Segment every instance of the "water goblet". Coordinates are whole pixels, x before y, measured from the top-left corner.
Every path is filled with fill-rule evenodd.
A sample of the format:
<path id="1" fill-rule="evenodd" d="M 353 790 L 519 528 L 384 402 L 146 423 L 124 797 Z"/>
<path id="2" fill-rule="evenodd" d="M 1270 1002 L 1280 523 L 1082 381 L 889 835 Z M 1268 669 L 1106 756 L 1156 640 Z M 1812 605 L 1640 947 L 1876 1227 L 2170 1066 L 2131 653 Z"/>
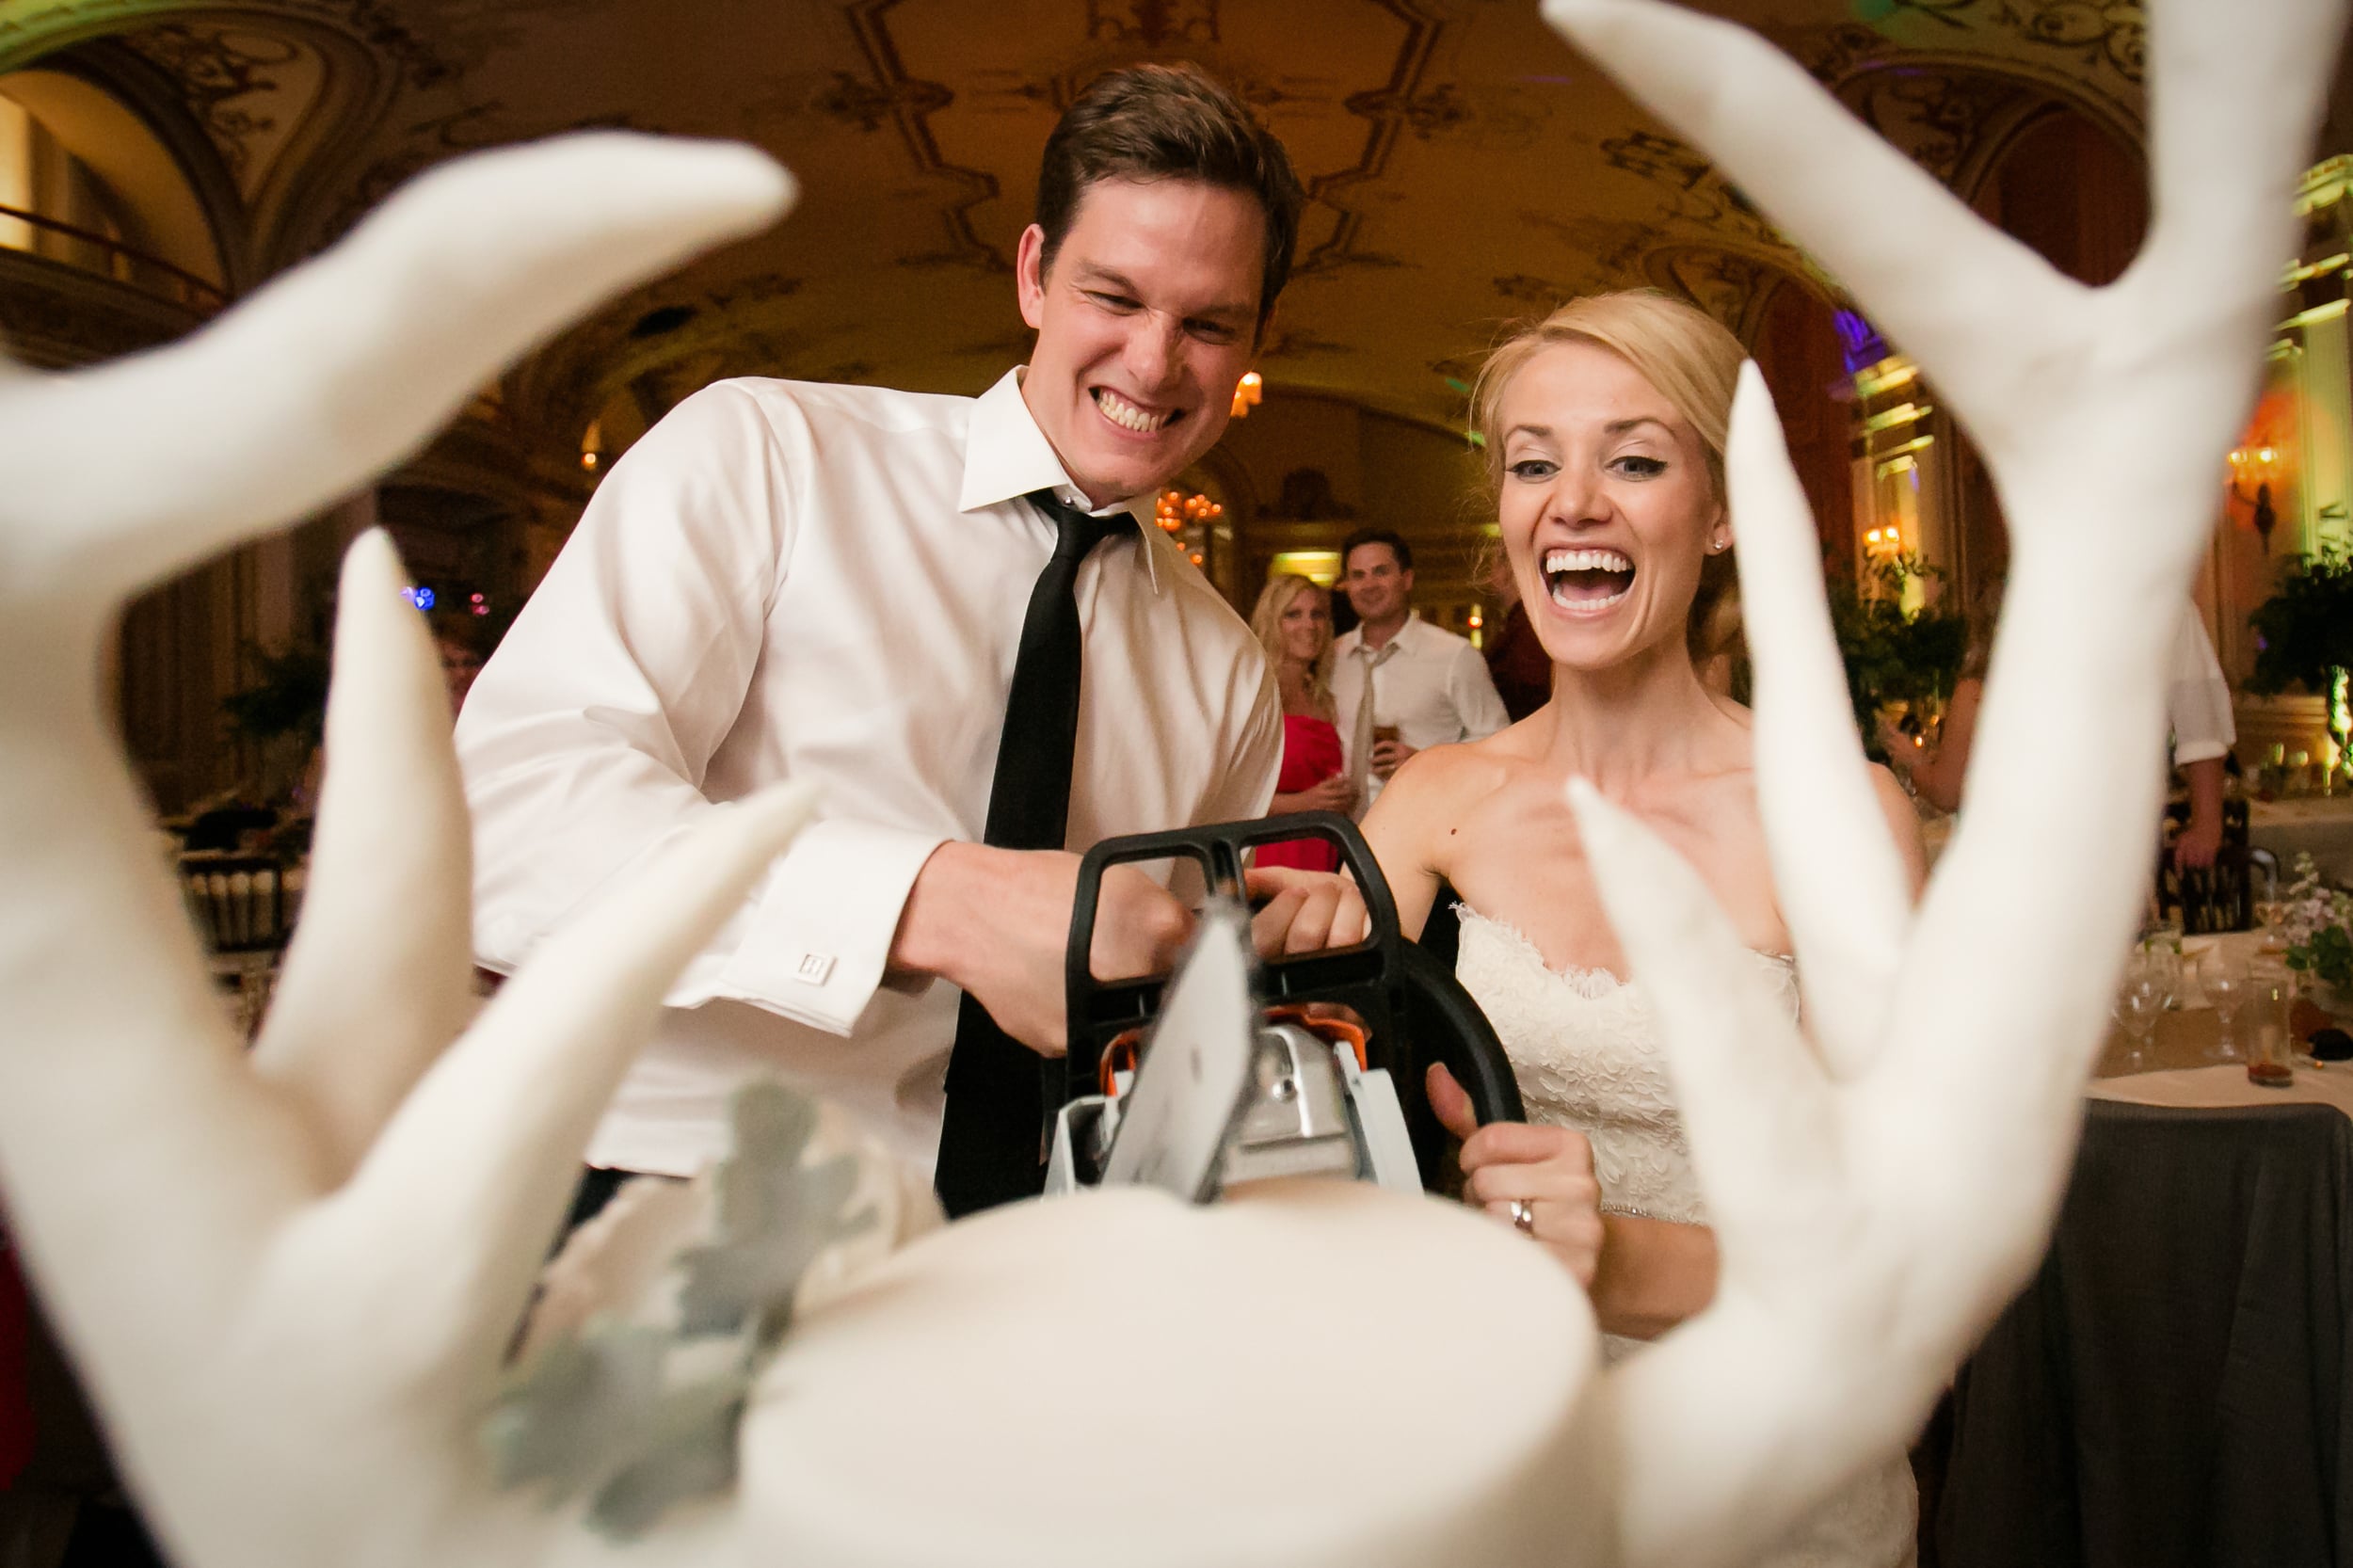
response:
<path id="1" fill-rule="evenodd" d="M 2162 1009 L 2169 1009 L 2180 1006 L 2186 992 L 2187 968 L 2197 955 L 2185 955 L 2179 923 L 2178 919 L 2158 931 L 2149 945 L 2137 957 L 2137 965 L 2155 978 L 2162 994 Z"/>
<path id="2" fill-rule="evenodd" d="M 2287 945 L 2284 931 L 2289 906 L 2287 900 L 2275 897 L 2254 900 L 2253 910 L 2259 929 L 2264 933 L 2261 944 L 2262 951 L 2267 953 L 2283 952 Z"/>
<path id="3" fill-rule="evenodd" d="M 2242 1060 L 2235 1036 L 2235 1024 L 2249 993 L 2249 978 L 2245 964 L 2217 949 L 2207 955 L 2200 969 L 2201 985 L 2217 1018 L 2218 1037 L 2214 1059 L 2223 1064 Z"/>
<path id="4" fill-rule="evenodd" d="M 2128 1038 L 2122 1064 L 2127 1074 L 2147 1071 L 2153 1064 L 2150 1048 L 2158 1017 L 2171 1001 L 2171 986 L 2158 966 L 2137 958 L 2126 970 L 2114 1011 Z"/>

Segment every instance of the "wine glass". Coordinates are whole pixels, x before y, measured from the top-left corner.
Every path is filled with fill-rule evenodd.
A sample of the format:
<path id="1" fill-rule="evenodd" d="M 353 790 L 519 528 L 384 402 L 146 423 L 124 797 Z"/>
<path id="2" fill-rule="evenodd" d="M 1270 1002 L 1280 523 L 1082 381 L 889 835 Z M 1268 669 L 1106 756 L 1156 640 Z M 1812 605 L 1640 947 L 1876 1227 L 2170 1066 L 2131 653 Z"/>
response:
<path id="1" fill-rule="evenodd" d="M 2162 966 L 2137 952 L 2125 972 L 2115 1007 L 2115 1016 L 2126 1033 L 2128 1045 L 2122 1061 L 2126 1073 L 2145 1072 L 2153 1064 L 2150 1049 L 2158 1017 L 2172 1000 L 2172 985 Z"/>
<path id="2" fill-rule="evenodd" d="M 2285 952 L 2286 944 L 2284 930 L 2289 907 L 2287 900 L 2275 896 L 2253 901 L 2253 910 L 2259 929 L 2264 933 L 2261 944 L 2263 952 L 2274 953 Z"/>
<path id="3" fill-rule="evenodd" d="M 2208 954 L 2201 966 L 2200 978 L 2202 990 L 2217 1016 L 2219 1034 L 2214 1059 L 2224 1064 L 2242 1060 L 2235 1036 L 2236 1020 L 2249 995 L 2249 977 L 2245 963 L 2217 949 Z"/>
<path id="4" fill-rule="evenodd" d="M 2184 987 L 2184 939 L 2181 917 L 2177 911 L 2160 915 L 2146 924 L 2132 958 L 2130 968 L 2153 974 L 2166 998 L 2160 1008 L 2171 1006 L 2181 999 Z"/>

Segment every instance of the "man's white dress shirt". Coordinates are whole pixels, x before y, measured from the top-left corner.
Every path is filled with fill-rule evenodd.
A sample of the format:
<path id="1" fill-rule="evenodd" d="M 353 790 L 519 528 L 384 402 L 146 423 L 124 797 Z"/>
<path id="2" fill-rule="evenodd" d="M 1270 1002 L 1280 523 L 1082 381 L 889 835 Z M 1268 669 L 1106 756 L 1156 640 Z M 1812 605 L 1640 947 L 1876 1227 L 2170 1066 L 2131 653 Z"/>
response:
<path id="1" fill-rule="evenodd" d="M 2172 736 L 2172 757 L 2176 766 L 2226 756 L 2236 740 L 2230 689 L 2196 606 L 2193 602 L 2184 607 L 2170 656 L 2167 707 Z"/>
<path id="2" fill-rule="evenodd" d="M 1365 650 L 1361 626 L 1335 640 L 1331 681 L 1337 711 L 1337 723 L 1352 777 L 1360 770 L 1355 743 L 1369 667 L 1374 724 L 1397 726 L 1400 739 L 1416 749 L 1482 738 L 1506 727 L 1510 721 L 1480 651 L 1465 639 L 1422 620 L 1416 612 L 1382 649 Z M 1384 781 L 1368 776 L 1366 798 L 1357 807 L 1359 816 L 1379 793 Z"/>
<path id="3" fill-rule="evenodd" d="M 1056 531 L 1021 495 L 1046 487 L 1088 508 L 1022 401 L 1016 370 L 978 399 L 763 379 L 722 381 L 682 402 L 611 470 L 557 560 L 472 690 L 456 735 L 475 827 L 475 942 L 485 965 L 510 970 L 577 907 L 704 814 L 781 778 L 813 781 L 824 792 L 820 816 L 673 989 L 662 1029 L 622 1086 L 588 1153 L 593 1165 L 691 1175 L 724 1151 L 725 1098 L 744 1079 L 766 1071 L 846 1105 L 926 1171 L 935 1158 L 958 992 L 947 984 L 884 984 L 885 964 L 910 886 L 937 844 L 983 837 L 1000 734 L 1027 603 Z M 1277 691 L 1249 629 L 1153 524 L 1148 496 L 1133 504 L 1140 532 L 1094 551 L 1075 583 L 1083 635 L 1082 688 L 1067 842 L 1263 815 L 1280 765 Z"/>

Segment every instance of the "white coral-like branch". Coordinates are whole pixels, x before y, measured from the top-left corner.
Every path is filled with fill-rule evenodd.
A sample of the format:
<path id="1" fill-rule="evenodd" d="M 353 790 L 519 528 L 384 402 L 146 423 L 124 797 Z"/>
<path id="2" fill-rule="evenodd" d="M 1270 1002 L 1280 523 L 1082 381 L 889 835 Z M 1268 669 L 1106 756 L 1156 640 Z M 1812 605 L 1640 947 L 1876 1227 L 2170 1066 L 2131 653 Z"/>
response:
<path id="1" fill-rule="evenodd" d="M 2065 280 L 1861 126 L 1787 58 L 1744 29 L 1650 0 L 1546 0 L 1545 15 L 1639 99 L 1706 152 L 1919 363 L 1985 452 L 2011 529 L 2013 566 L 1968 777 L 1968 808 L 1916 912 L 1905 907 L 1899 872 L 1844 706 L 1808 516 L 1761 378 L 1744 372 L 1727 460 L 1756 685 L 1755 748 L 1761 812 L 1801 970 L 1810 1042 L 1741 970 L 1729 927 L 1695 876 L 1631 818 L 1586 791 L 1577 797 L 1609 914 L 1659 1015 L 1723 1263 L 1712 1310 L 1613 1378 L 1625 1485 L 1617 1501 L 1630 1563 L 1719 1562 L 1733 1531 L 1788 1520 L 1875 1452 L 1898 1452 L 1955 1364 L 2033 1267 L 2059 1199 L 2113 982 L 2141 903 L 2161 792 L 2166 653 L 2209 528 L 2220 460 L 2251 401 L 2281 265 L 2294 247 L 2294 186 L 2315 128 L 2343 20 L 2338 0 L 2152 3 L 2154 229 L 2131 271 L 2102 290 Z"/>
<path id="2" fill-rule="evenodd" d="M 273 1017 L 250 1059 L 227 1029 L 168 883 L 152 864 L 145 812 L 90 687 L 103 627 L 122 598 L 212 551 L 293 519 L 361 484 L 423 440 L 490 373 L 590 304 L 715 242 L 767 224 L 791 200 L 783 171 L 744 149 L 592 135 L 464 161 L 418 181 L 340 247 L 177 346 L 85 373 L 0 378 L 0 985 L 11 1024 L 0 1046 L 0 1169 L 14 1231 L 88 1382 L 122 1460 L 174 1555 L 194 1564 L 519 1560 L 571 1548 L 576 1530 L 491 1493 L 468 1436 L 577 1173 L 577 1152 L 655 1015 L 664 987 L 809 813 L 806 792 L 787 788 L 719 813 L 558 935 L 470 1030 L 469 836 L 433 652 L 387 538 L 360 538 L 344 564 L 315 877 Z"/>

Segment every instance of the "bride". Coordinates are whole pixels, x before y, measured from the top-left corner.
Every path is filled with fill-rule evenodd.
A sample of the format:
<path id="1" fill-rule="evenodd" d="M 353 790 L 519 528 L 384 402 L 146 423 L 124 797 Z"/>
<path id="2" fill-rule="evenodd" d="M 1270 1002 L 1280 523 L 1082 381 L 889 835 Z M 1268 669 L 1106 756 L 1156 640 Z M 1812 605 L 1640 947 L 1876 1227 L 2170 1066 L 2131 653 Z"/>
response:
<path id="1" fill-rule="evenodd" d="M 1797 1005 L 1789 936 L 1775 900 L 1755 798 L 1746 710 L 1711 696 L 1696 673 L 1690 642 L 1734 583 L 1721 456 L 1742 347 L 1701 312 L 1657 294 L 1625 293 L 1577 299 L 1493 352 L 1473 398 L 1509 569 L 1554 670 L 1548 704 L 1486 741 L 1426 750 L 1399 771 L 1362 825 L 1410 935 L 1418 935 L 1444 883 L 1462 899 L 1458 977 L 1486 1012 L 1513 1060 L 1533 1125 L 1475 1126 L 1466 1097 L 1440 1067 L 1432 1070 L 1431 1103 L 1463 1142 L 1465 1195 L 1549 1248 L 1587 1287 L 1614 1357 L 1698 1313 L 1715 1291 L 1716 1262 L 1654 1026 L 1607 919 L 1563 789 L 1580 775 L 1665 839 L 1702 874 L 1755 956 Z M 1857 1568 L 1909 1562 L 1913 1540 L 1912 1479 L 1901 1454 L 1857 1480 L 1769 1561 Z M 1299 952 L 1356 919 L 1353 899 L 1329 884 L 1284 891 L 1264 917 Z M 1883 769 L 1875 779 L 1917 888 L 1924 873 L 1912 806 Z"/>

